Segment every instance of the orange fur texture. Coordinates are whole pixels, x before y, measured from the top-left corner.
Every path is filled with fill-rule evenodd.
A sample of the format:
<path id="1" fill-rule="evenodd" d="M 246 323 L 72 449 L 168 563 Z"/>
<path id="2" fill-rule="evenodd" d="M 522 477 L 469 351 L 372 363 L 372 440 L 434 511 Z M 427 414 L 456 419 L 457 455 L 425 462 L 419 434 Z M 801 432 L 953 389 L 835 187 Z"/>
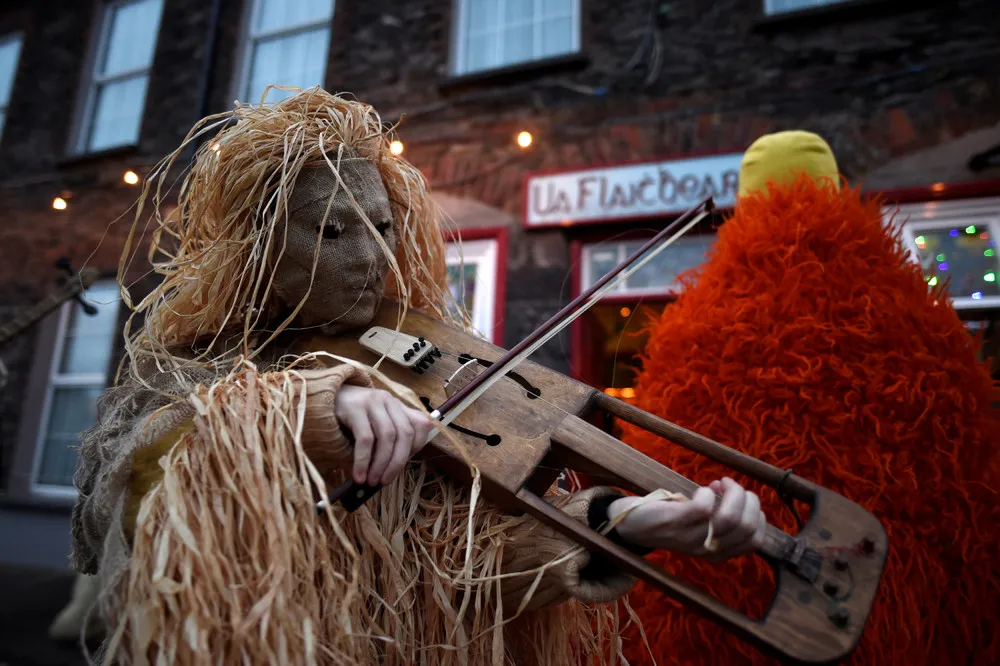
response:
<path id="1" fill-rule="evenodd" d="M 723 227 L 705 266 L 684 278 L 684 295 L 648 325 L 651 333 L 637 385 L 638 406 L 843 494 L 879 516 L 890 535 L 890 554 L 878 599 L 861 644 L 848 663 L 878 666 L 929 664 L 1000 665 L 1000 620 L 998 473 L 998 420 L 991 405 L 997 398 L 994 385 L 976 357 L 977 346 L 938 287 L 930 292 L 918 266 L 910 262 L 897 234 L 882 226 L 879 202 L 864 201 L 857 190 L 834 191 L 804 177 L 791 184 L 743 199 Z M 641 584 L 630 598 L 641 617 L 657 663 L 688 665 L 768 664 L 774 662 Z M 773 589 L 773 578 L 760 559 L 745 557 L 717 566 L 660 552 L 652 559 L 702 586 L 731 606 L 760 616 Z M 702 484 L 731 472 L 640 430 L 629 428 L 624 439 L 638 449 Z M 770 521 L 788 530 L 795 524 L 772 492 L 758 489 Z M 655 663 L 635 635 L 626 649 L 632 665 Z"/>

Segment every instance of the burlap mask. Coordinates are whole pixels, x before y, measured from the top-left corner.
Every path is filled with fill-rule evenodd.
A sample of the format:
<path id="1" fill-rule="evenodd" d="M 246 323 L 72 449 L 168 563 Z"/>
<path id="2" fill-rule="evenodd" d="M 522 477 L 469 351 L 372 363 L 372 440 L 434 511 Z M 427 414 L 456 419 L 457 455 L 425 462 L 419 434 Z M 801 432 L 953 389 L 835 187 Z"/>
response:
<path id="1" fill-rule="evenodd" d="M 292 308 L 305 299 L 299 318 L 305 325 L 324 325 L 339 330 L 365 326 L 372 321 L 383 294 L 388 263 L 384 253 L 343 187 L 338 187 L 336 176 L 324 167 L 302 171 L 288 200 L 286 246 L 277 266 L 274 287 L 286 306 Z M 381 235 L 392 252 L 396 250 L 396 235 L 387 193 L 375 163 L 360 158 L 343 158 L 340 163 L 340 175 L 355 200 Z M 314 280 L 311 275 L 317 239 L 325 215 L 326 223 L 322 230 L 321 244 Z M 278 224 L 284 227 L 285 219 L 280 219 Z"/>

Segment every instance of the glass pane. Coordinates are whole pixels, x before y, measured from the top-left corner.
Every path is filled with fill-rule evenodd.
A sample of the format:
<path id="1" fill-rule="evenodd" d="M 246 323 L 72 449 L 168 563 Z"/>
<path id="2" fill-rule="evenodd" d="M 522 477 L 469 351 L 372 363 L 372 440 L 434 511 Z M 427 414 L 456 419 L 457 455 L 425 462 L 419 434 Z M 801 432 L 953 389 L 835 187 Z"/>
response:
<path id="1" fill-rule="evenodd" d="M 147 75 L 143 74 L 130 78 L 98 86 L 93 118 L 91 120 L 91 132 L 87 148 L 92 151 L 137 143 L 146 92 Z"/>
<path id="2" fill-rule="evenodd" d="M 0 40 L 0 107 L 6 107 L 9 102 L 14 80 L 16 75 L 19 53 L 21 46 L 21 39 L 19 38 Z"/>
<path id="3" fill-rule="evenodd" d="M 2 136 L 3 128 L 5 120 L 5 115 L 6 115 L 4 111 L 0 110 L 0 136 Z"/>
<path id="4" fill-rule="evenodd" d="M 618 245 L 613 245 L 605 249 L 595 249 L 589 252 L 589 273 L 590 285 L 595 283 L 614 268 L 619 263 Z"/>
<path id="5" fill-rule="evenodd" d="M 997 255 L 995 240 L 986 226 L 969 225 L 923 231 L 915 238 L 920 264 L 931 286 L 950 279 L 949 294 L 953 297 L 980 299 L 986 296 L 1000 296 L 1000 266 Z"/>
<path id="6" fill-rule="evenodd" d="M 463 265 L 453 264 L 447 266 L 449 287 L 456 302 L 462 306 L 468 314 L 472 314 L 476 287 L 477 263 L 467 263 Z"/>
<path id="7" fill-rule="evenodd" d="M 534 14 L 534 0 L 506 0 L 505 5 L 505 25 L 528 22 L 533 22 L 535 17 Z"/>
<path id="8" fill-rule="evenodd" d="M 467 66 L 466 71 L 476 71 L 495 67 L 498 63 L 496 51 L 497 37 L 495 33 L 488 33 L 472 38 L 468 39 L 466 56 Z"/>
<path id="9" fill-rule="evenodd" d="M 666 291 L 676 287 L 675 283 L 678 276 L 685 271 L 695 268 L 705 261 L 707 252 L 715 237 L 714 235 L 696 235 L 682 237 L 629 278 L 626 283 L 626 290 L 650 290 L 654 289 Z M 626 244 L 626 255 L 629 256 L 643 246 L 644 240 Z"/>
<path id="10" fill-rule="evenodd" d="M 100 385 L 87 387 L 56 387 L 53 392 L 49 412 L 49 416 L 36 483 L 48 485 L 72 486 L 74 473 L 78 457 L 79 433 L 88 428 L 97 420 L 97 400 L 102 391 Z"/>
<path id="11" fill-rule="evenodd" d="M 497 27 L 498 20 L 499 3 L 495 0 L 469 0 L 467 6 L 468 16 L 467 23 L 471 31 L 478 32 L 493 30 Z"/>
<path id="12" fill-rule="evenodd" d="M 542 6 L 543 16 L 564 15 L 571 15 L 573 11 L 574 0 L 542 0 Z"/>
<path id="13" fill-rule="evenodd" d="M 249 82 L 248 101 L 255 103 L 259 101 L 268 85 L 281 85 L 298 87 L 303 89 L 324 84 L 329 36 L 330 32 L 328 28 L 321 28 L 291 36 L 259 41 L 255 46 Z M 291 94 L 283 91 L 271 90 L 266 101 L 272 103 L 284 98 Z"/>
<path id="14" fill-rule="evenodd" d="M 530 24 L 521 27 L 509 28 L 504 31 L 503 52 L 502 63 L 509 64 L 523 62 L 532 58 L 533 52 L 534 26 Z"/>
<path id="15" fill-rule="evenodd" d="M 769 13 L 778 13 L 797 10 L 826 5 L 836 4 L 846 0 L 768 0 L 768 9 Z"/>
<path id="16" fill-rule="evenodd" d="M 88 291 L 85 299 L 97 309 L 96 315 L 87 315 L 78 304 L 74 303 L 64 340 L 63 351 L 59 372 L 63 374 L 105 373 L 108 369 L 111 353 L 118 336 L 118 303 L 120 296 L 116 283 L 107 282 L 92 286 Z"/>
<path id="17" fill-rule="evenodd" d="M 567 53 L 573 51 L 573 20 L 568 18 L 546 20 L 542 24 L 542 44 L 540 57 L 552 56 Z"/>
<path id="18" fill-rule="evenodd" d="M 110 7 L 111 23 L 107 33 L 107 43 L 103 62 L 98 70 L 101 75 L 107 76 L 131 70 L 146 68 L 150 66 L 155 48 L 162 5 L 162 0 L 140 0 L 138 1 Z"/>
<path id="19" fill-rule="evenodd" d="M 323 21 L 327 21 L 332 17 L 334 9 L 334 0 L 260 0 L 256 17 L 255 30 L 256 34 L 271 32 L 285 28 Z"/>

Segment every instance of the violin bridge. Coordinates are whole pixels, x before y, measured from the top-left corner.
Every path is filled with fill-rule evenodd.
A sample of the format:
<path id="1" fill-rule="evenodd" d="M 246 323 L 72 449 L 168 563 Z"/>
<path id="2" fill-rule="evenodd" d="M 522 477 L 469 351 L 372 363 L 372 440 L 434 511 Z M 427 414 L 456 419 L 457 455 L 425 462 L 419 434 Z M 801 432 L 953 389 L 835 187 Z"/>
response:
<path id="1" fill-rule="evenodd" d="M 384 356 L 398 365 L 409 368 L 421 374 L 443 354 L 437 348 L 422 337 L 416 337 L 387 328 L 377 326 L 369 329 L 360 337 L 359 341 L 362 346 L 380 356 Z"/>

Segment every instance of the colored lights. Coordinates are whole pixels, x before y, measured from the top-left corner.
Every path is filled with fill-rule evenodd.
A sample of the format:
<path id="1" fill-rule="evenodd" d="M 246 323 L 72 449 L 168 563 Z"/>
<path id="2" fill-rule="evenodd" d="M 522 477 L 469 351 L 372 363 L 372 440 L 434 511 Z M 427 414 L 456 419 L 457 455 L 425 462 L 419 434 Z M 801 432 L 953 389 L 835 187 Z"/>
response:
<path id="1" fill-rule="evenodd" d="M 916 237 L 915 242 L 918 247 L 918 248 L 922 249 L 926 246 L 926 241 L 925 236 L 921 235 Z"/>
<path id="2" fill-rule="evenodd" d="M 988 232 L 983 232 L 979 234 L 979 238 L 982 240 L 988 240 L 989 236 Z"/>
<path id="3" fill-rule="evenodd" d="M 986 249 L 984 252 L 984 256 L 989 257 L 993 257 L 994 255 L 994 250 L 990 248 L 991 249 Z"/>
<path id="4" fill-rule="evenodd" d="M 402 142 L 398 140 L 393 140 L 390 144 L 390 153 L 397 156 L 403 154 L 404 146 Z"/>
<path id="5" fill-rule="evenodd" d="M 972 294 L 972 298 L 975 300 L 980 300 L 984 297 L 983 296 L 982 292 L 977 291 Z"/>
<path id="6" fill-rule="evenodd" d="M 624 399 L 631 399 L 635 398 L 636 393 L 634 388 L 629 387 L 621 389 L 621 397 Z"/>
<path id="7" fill-rule="evenodd" d="M 632 311 L 629 307 L 622 307 L 620 311 L 620 315 L 624 318 L 626 318 L 630 316 Z"/>
<path id="8" fill-rule="evenodd" d="M 976 232 L 976 227 L 973 225 L 971 225 L 965 228 L 966 235 L 967 234 L 975 234 Z"/>
<path id="9" fill-rule="evenodd" d="M 945 261 L 946 257 L 945 254 L 941 253 L 936 256 L 936 260 L 939 262 Z"/>
<path id="10" fill-rule="evenodd" d="M 950 236 L 954 237 L 958 236 L 959 233 L 957 229 L 953 229 L 949 232 Z"/>
<path id="11" fill-rule="evenodd" d="M 996 280 L 996 276 L 994 272 L 990 271 L 985 274 L 983 279 L 988 282 L 993 282 Z"/>
<path id="12" fill-rule="evenodd" d="M 938 284 L 938 280 L 936 276 L 932 277 L 931 277 L 928 283 L 931 287 L 935 286 Z"/>
<path id="13" fill-rule="evenodd" d="M 938 268 L 941 271 L 947 271 L 948 269 L 948 264 L 945 262 L 941 262 L 943 263 L 939 263 Z"/>

